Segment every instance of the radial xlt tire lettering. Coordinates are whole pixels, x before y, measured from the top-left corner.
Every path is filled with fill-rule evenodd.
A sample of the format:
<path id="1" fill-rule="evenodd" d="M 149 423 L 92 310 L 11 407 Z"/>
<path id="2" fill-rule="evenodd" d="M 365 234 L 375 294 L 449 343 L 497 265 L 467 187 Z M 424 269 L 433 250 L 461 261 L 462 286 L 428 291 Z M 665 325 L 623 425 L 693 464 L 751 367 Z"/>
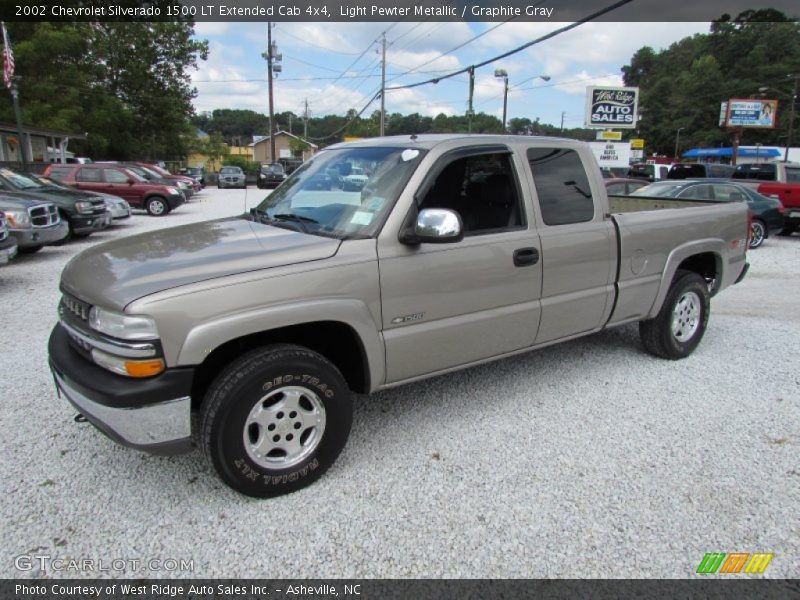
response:
<path id="1" fill-rule="evenodd" d="M 282 344 L 259 348 L 231 362 L 217 377 L 206 394 L 201 411 L 200 429 L 196 434 L 204 453 L 225 483 L 241 493 L 255 497 L 272 497 L 301 489 L 316 480 L 332 465 L 345 445 L 352 424 L 352 394 L 338 369 L 324 357 L 304 347 Z"/>
<path id="2" fill-rule="evenodd" d="M 659 357 L 675 360 L 687 357 L 694 351 L 704 335 L 710 311 L 710 299 L 708 286 L 704 278 L 694 272 L 678 271 L 658 315 L 655 318 L 639 322 L 640 337 L 647 352 Z"/>

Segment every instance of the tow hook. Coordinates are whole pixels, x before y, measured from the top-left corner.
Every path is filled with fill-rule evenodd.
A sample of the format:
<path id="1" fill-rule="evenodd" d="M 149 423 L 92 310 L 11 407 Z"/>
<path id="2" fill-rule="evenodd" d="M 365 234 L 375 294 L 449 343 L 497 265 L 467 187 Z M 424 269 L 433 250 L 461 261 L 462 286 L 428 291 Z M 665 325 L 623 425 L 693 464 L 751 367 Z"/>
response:
<path id="1" fill-rule="evenodd" d="M 79 413 L 74 416 L 74 422 L 79 423 L 84 423 L 88 421 L 86 417 L 83 414 Z"/>

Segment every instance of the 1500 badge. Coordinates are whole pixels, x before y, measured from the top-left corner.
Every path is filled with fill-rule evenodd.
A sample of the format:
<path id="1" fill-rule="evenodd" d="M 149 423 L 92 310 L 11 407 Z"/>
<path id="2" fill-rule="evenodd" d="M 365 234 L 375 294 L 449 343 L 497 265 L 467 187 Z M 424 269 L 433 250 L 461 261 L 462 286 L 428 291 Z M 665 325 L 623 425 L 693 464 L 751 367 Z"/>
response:
<path id="1" fill-rule="evenodd" d="M 425 313 L 417 313 L 409 315 L 396 317 L 391 320 L 391 324 L 398 324 L 411 322 L 421 320 L 424 316 Z"/>

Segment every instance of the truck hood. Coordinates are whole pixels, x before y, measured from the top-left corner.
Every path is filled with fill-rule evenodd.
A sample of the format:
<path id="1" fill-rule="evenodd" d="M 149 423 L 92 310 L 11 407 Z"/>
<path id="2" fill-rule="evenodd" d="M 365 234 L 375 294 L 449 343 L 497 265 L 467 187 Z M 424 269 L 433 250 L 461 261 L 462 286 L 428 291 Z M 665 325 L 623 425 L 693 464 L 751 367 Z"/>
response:
<path id="1" fill-rule="evenodd" d="M 250 221 L 241 216 L 170 228 L 128 237 L 95 246 L 84 251 L 72 259 L 63 270 L 61 282 L 63 290 L 87 302 L 110 308 L 122 309 L 132 301 L 150 294 L 184 285 L 231 275 L 328 258 L 336 253 L 340 244 L 339 240 L 311 235 Z"/>

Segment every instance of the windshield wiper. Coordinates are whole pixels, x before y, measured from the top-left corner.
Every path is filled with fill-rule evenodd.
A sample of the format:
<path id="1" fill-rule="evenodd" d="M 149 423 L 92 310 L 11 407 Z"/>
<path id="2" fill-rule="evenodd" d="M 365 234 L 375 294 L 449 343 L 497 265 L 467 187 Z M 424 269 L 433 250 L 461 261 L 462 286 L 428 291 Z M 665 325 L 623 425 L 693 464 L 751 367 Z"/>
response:
<path id="1" fill-rule="evenodd" d="M 315 220 L 297 215 L 282 213 L 274 215 L 269 215 L 266 210 L 261 210 L 256 208 L 252 208 L 251 213 L 259 222 L 273 225 L 273 226 L 291 229 L 291 230 L 305 233 L 309 232 L 304 222 L 309 222 L 318 223 Z M 298 226 L 293 226 L 294 222 Z"/>
<path id="2" fill-rule="evenodd" d="M 272 220 L 297 222 L 301 225 L 303 232 L 308 233 L 309 231 L 305 223 L 318 224 L 320 223 L 316 220 L 305 216 L 288 213 L 279 213 L 271 216 Z"/>

